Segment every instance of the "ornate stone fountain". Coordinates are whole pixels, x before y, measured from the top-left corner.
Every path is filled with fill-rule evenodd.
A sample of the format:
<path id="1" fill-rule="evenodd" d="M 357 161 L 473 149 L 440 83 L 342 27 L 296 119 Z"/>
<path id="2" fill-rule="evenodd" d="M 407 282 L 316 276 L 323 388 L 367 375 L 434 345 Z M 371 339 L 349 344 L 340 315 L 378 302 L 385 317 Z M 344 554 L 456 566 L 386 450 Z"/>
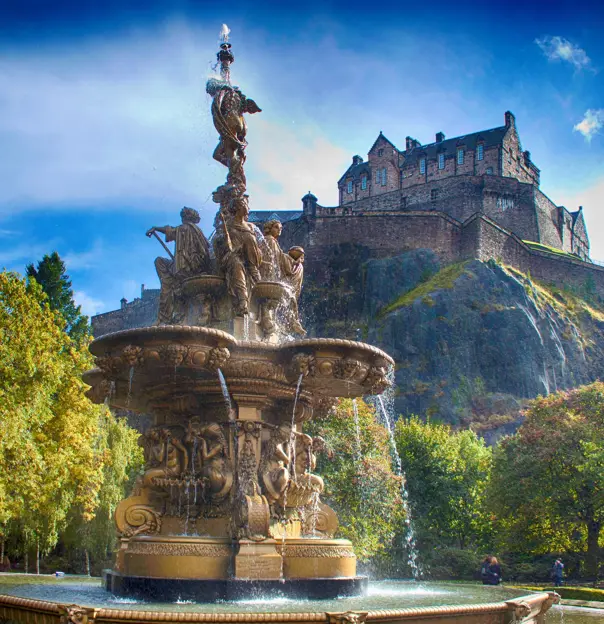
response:
<path id="1" fill-rule="evenodd" d="M 226 183 L 214 191 L 214 201 L 219 204 L 212 246 L 198 227 L 199 213 L 184 207 L 181 226 L 152 227 L 146 234 L 159 239 L 170 257 L 155 260 L 162 287 L 157 325 L 113 333 L 95 340 L 90 347 L 97 367 L 84 375 L 94 401 L 154 415 L 155 426 L 141 438 L 146 462 L 144 475 L 138 478 L 133 493 L 119 504 L 114 517 L 121 540 L 114 569 L 106 573 L 106 587 L 114 593 L 166 599 L 192 595 L 204 600 L 225 599 L 257 587 L 315 598 L 360 593 L 366 580 L 356 575 L 356 559 L 350 541 L 334 538 L 339 524 L 335 512 L 320 499 L 324 482 L 314 471 L 323 440 L 303 434 L 303 423 L 331 407 L 334 398 L 381 393 L 386 387 L 391 358 L 379 349 L 356 341 L 294 338 L 305 334 L 298 316 L 297 298 L 302 285 L 304 252 L 300 247 L 284 252 L 277 241 L 281 229 L 273 221 L 266 225 L 265 236 L 247 220 L 249 211 L 244 170 L 246 139 L 245 113 L 260 113 L 258 105 L 230 83 L 230 66 L 234 59 L 226 34 L 217 55 L 222 77 L 208 80 L 207 91 L 212 97 L 212 115 L 220 140 L 213 157 L 228 168 Z M 158 234 L 176 243 L 173 255 Z"/>

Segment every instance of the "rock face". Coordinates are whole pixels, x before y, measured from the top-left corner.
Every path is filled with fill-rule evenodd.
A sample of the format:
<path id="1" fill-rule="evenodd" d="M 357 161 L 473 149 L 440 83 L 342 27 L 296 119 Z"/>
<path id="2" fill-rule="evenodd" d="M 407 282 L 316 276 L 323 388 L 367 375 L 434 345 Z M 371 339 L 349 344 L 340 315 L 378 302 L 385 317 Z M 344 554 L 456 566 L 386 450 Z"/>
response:
<path id="1" fill-rule="evenodd" d="M 414 250 L 395 257 L 363 261 L 363 252 L 353 258 L 352 250 L 342 250 L 333 257 L 345 257 L 344 262 L 337 262 L 329 284 L 308 284 L 307 297 L 313 299 L 317 313 L 312 323 L 315 330 L 323 335 L 344 331 L 349 338 L 361 338 L 384 349 L 395 358 L 397 392 L 395 403 L 398 413 L 433 417 L 458 425 L 472 424 L 490 441 L 514 429 L 520 418 L 519 413 L 527 399 L 590 382 L 604 374 L 604 315 L 595 304 L 590 305 L 578 296 L 533 282 L 526 276 L 492 262 L 486 263 L 475 260 L 443 267 L 431 250 Z M 316 306 L 318 296 L 324 305 Z M 345 270 L 337 270 L 343 263 Z"/>

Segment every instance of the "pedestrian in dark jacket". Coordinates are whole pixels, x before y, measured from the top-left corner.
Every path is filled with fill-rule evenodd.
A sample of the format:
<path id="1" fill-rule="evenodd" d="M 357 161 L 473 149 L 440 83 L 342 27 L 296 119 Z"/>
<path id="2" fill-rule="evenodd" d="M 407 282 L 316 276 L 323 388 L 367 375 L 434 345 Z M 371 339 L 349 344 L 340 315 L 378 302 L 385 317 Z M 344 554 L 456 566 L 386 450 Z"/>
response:
<path id="1" fill-rule="evenodd" d="M 499 585 L 501 581 L 501 568 L 495 556 L 487 556 L 483 562 L 481 568 L 481 578 L 484 585 Z"/>
<path id="2" fill-rule="evenodd" d="M 552 570 L 552 575 L 554 582 L 554 586 L 558 587 L 562 585 L 563 577 L 564 564 L 562 563 L 560 559 L 557 559 L 554 564 Z"/>

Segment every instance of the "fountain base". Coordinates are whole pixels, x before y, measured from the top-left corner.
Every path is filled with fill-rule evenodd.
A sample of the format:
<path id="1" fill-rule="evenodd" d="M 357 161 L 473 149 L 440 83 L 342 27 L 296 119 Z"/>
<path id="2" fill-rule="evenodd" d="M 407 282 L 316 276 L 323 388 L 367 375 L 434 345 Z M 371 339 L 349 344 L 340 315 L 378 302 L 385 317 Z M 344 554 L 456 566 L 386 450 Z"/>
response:
<path id="1" fill-rule="evenodd" d="M 326 599 L 341 597 L 358 596 L 364 594 L 367 588 L 368 577 L 338 578 L 319 578 L 272 580 L 216 579 L 190 579 L 156 578 L 137 576 L 126 576 L 112 570 L 104 570 L 103 575 L 103 583 L 106 590 L 117 596 L 126 596 L 145 600 L 166 602 L 181 600 L 192 600 L 198 602 L 208 602 L 227 601 L 284 596 L 289 598 Z"/>

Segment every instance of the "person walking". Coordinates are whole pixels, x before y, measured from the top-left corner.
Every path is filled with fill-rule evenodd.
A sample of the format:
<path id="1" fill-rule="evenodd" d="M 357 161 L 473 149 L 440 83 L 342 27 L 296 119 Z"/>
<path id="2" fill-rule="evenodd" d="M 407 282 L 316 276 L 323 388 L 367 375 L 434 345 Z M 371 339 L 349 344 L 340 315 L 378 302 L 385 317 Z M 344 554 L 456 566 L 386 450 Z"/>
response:
<path id="1" fill-rule="evenodd" d="M 554 581 L 554 585 L 557 587 L 561 586 L 563 581 L 563 575 L 564 565 L 560 559 L 557 559 L 554 564 L 552 570 L 552 576 Z"/>

